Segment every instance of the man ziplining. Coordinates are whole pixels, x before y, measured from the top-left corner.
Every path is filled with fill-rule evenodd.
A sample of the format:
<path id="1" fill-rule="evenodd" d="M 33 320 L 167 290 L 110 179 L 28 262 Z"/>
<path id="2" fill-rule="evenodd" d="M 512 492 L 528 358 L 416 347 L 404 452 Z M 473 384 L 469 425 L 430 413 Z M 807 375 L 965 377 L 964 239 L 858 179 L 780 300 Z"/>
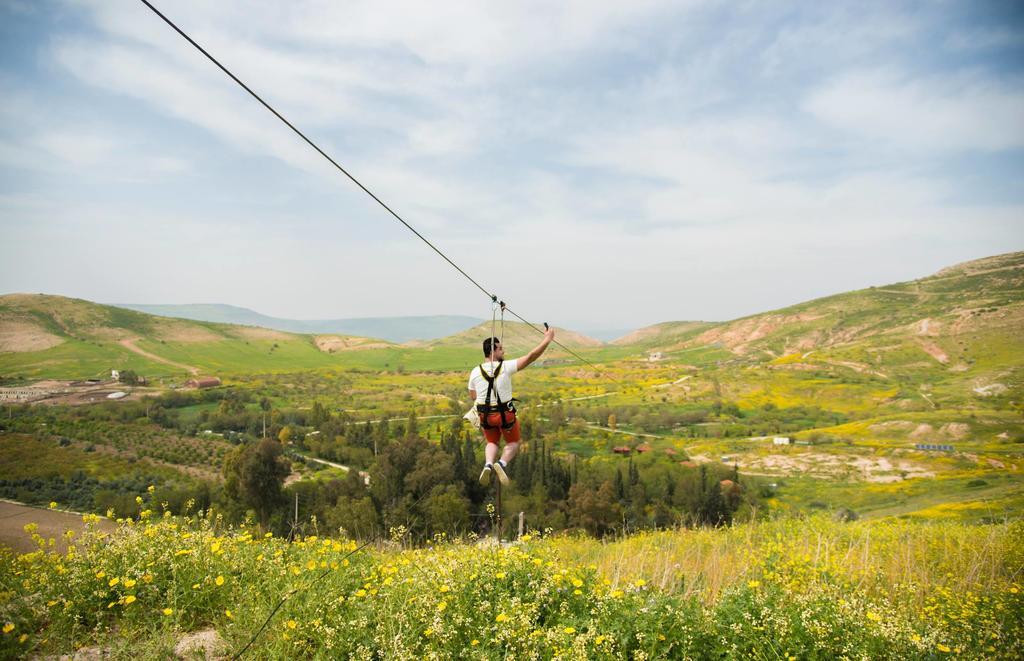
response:
<path id="1" fill-rule="evenodd" d="M 497 337 L 491 337 L 483 340 L 483 354 L 490 361 L 476 366 L 471 372 L 468 384 L 470 396 L 474 399 L 481 429 L 486 441 L 484 467 L 480 475 L 480 482 L 486 486 L 490 483 L 492 473 L 496 473 L 503 486 L 509 483 L 505 469 L 518 452 L 520 440 L 520 424 L 516 416 L 512 391 L 512 375 L 530 365 L 540 357 L 554 339 L 554 329 L 548 328 L 544 334 L 544 339 L 526 355 L 508 363 L 504 363 L 504 349 Z M 498 443 L 500 438 L 504 438 L 505 444 L 501 458 L 498 460 Z"/>

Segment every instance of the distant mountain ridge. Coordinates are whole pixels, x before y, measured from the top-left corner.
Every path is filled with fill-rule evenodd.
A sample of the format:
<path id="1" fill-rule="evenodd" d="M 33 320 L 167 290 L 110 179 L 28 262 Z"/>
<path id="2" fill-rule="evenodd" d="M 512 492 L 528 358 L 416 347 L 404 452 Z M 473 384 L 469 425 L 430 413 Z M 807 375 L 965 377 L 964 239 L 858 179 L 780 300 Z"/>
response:
<path id="1" fill-rule="evenodd" d="M 148 304 L 111 304 L 118 307 L 159 316 L 211 322 L 253 326 L 303 334 L 338 334 L 383 339 L 391 342 L 402 343 L 414 340 L 431 340 L 455 334 L 481 323 L 481 319 L 467 316 L 447 315 L 328 319 L 322 320 L 300 320 L 272 317 L 247 308 L 224 304 L 186 304 L 182 305 Z"/>

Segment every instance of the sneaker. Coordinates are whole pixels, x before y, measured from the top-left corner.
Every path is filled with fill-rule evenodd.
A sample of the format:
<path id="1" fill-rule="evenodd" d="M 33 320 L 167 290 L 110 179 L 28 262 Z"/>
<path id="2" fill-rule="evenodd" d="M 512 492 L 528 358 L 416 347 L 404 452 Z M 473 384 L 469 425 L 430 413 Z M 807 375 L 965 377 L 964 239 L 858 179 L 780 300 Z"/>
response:
<path id="1" fill-rule="evenodd" d="M 492 470 L 492 466 L 485 466 L 481 472 L 479 479 L 480 483 L 485 486 L 489 485 L 491 481 Z"/>
<path id="2" fill-rule="evenodd" d="M 506 486 L 509 485 L 510 481 L 501 464 L 502 463 L 494 463 L 492 467 L 502 485 Z"/>

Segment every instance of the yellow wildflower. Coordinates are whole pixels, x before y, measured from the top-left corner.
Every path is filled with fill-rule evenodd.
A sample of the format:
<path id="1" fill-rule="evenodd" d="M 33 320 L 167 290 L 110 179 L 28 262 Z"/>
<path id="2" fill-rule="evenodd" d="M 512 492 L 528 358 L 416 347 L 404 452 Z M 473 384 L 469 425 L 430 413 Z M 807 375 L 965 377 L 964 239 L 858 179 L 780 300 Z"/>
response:
<path id="1" fill-rule="evenodd" d="M 449 586 L 445 585 L 441 585 L 438 589 L 440 593 L 446 593 L 450 591 L 450 590 Z"/>
<path id="2" fill-rule="evenodd" d="M 941 652 L 947 653 L 951 652 L 951 648 L 950 647 L 940 643 L 941 644 L 937 644 L 937 649 Z"/>
<path id="3" fill-rule="evenodd" d="M 882 619 L 880 615 L 872 611 L 868 611 L 866 614 L 867 619 L 876 622 L 880 621 Z"/>
<path id="4" fill-rule="evenodd" d="M 28 634 L 23 634 L 18 638 L 19 643 L 23 644 L 27 641 L 29 637 Z"/>
<path id="5" fill-rule="evenodd" d="M 108 587 L 113 587 L 117 585 L 120 581 L 121 580 L 117 577 L 113 577 L 115 578 L 111 578 L 108 582 Z"/>
<path id="6" fill-rule="evenodd" d="M 127 588 L 131 588 L 135 586 L 137 582 L 136 580 L 132 579 L 125 579 L 123 582 L 124 587 Z"/>
<path id="7" fill-rule="evenodd" d="M 479 640 L 477 639 L 473 639 L 470 644 L 472 645 L 470 646 L 476 646 L 479 644 Z"/>
<path id="8" fill-rule="evenodd" d="M 507 621 L 509 619 L 507 615 L 503 613 L 501 613 L 496 616 L 495 621 L 500 623 L 503 622 Z"/>
<path id="9" fill-rule="evenodd" d="M 573 579 L 572 582 L 573 586 L 578 588 L 582 586 L 583 585 L 583 581 L 579 579 Z"/>
<path id="10" fill-rule="evenodd" d="M 232 610 L 227 609 L 229 610 L 225 610 L 225 616 L 229 619 L 233 619 L 233 615 L 231 611 Z"/>
<path id="11" fill-rule="evenodd" d="M 126 605 L 130 605 L 136 601 L 136 597 L 133 595 L 128 595 L 127 597 L 126 595 L 124 602 Z"/>
<path id="12" fill-rule="evenodd" d="M 168 616 L 172 615 L 174 611 L 170 608 L 164 608 L 162 611 L 163 615 Z"/>
<path id="13" fill-rule="evenodd" d="M 447 607 L 447 602 L 445 601 L 440 601 L 437 606 L 437 610 L 443 612 Z"/>
<path id="14" fill-rule="evenodd" d="M 5 634 L 9 633 L 15 629 L 15 625 L 11 622 L 7 622 L 3 627 L 2 630 L 4 634 Z"/>
<path id="15" fill-rule="evenodd" d="M 607 637 L 603 635 L 600 635 L 595 638 L 595 644 L 599 645 L 603 644 Z"/>
<path id="16" fill-rule="evenodd" d="M 56 508 L 58 504 L 57 502 L 53 501 L 52 500 L 49 504 L 49 508 L 52 509 Z"/>
<path id="17" fill-rule="evenodd" d="M 504 572 L 498 572 L 495 574 L 495 578 L 501 580 L 506 578 L 506 573 Z"/>
<path id="18" fill-rule="evenodd" d="M 760 582 L 756 580 L 750 580 L 747 584 L 748 588 L 755 589 L 759 587 L 760 586 Z"/>
<path id="19" fill-rule="evenodd" d="M 576 629 L 573 627 L 567 627 L 564 629 L 564 633 L 568 634 L 572 634 L 576 633 Z"/>
<path id="20" fill-rule="evenodd" d="M 224 584 L 225 580 L 223 576 L 222 575 L 218 575 L 215 580 L 215 584 L 218 586 L 222 586 Z"/>
<path id="21" fill-rule="evenodd" d="M 637 587 L 643 587 L 645 586 L 647 582 L 643 579 L 639 579 L 635 581 L 634 585 Z"/>
<path id="22" fill-rule="evenodd" d="M 286 624 L 289 629 L 293 629 L 294 630 L 297 626 L 297 622 L 294 620 L 288 620 Z"/>

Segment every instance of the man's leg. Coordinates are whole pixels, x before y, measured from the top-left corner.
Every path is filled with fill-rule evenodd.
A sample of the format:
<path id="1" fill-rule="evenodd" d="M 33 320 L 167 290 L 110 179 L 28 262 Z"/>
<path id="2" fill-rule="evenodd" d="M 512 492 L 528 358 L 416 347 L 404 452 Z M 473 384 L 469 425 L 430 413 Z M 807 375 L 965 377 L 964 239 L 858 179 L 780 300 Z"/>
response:
<path id="1" fill-rule="evenodd" d="M 517 454 L 520 446 L 520 442 L 506 442 L 501 456 L 501 460 L 506 467 Z"/>
<path id="2" fill-rule="evenodd" d="M 498 459 L 499 450 L 497 442 L 491 442 L 487 441 L 485 449 L 485 465 L 491 465 Z M 506 452 L 508 448 L 506 444 Z"/>
<path id="3" fill-rule="evenodd" d="M 500 460 L 492 465 L 502 484 L 509 485 L 509 478 L 504 470 L 518 452 L 520 443 L 520 424 L 517 418 L 511 428 L 501 430 L 505 441 L 505 446 Z"/>
<path id="4" fill-rule="evenodd" d="M 479 477 L 480 483 L 486 486 L 490 484 L 494 466 L 499 453 L 498 442 L 501 436 L 501 430 L 497 426 L 493 426 L 482 430 L 485 440 L 485 464 Z"/>

